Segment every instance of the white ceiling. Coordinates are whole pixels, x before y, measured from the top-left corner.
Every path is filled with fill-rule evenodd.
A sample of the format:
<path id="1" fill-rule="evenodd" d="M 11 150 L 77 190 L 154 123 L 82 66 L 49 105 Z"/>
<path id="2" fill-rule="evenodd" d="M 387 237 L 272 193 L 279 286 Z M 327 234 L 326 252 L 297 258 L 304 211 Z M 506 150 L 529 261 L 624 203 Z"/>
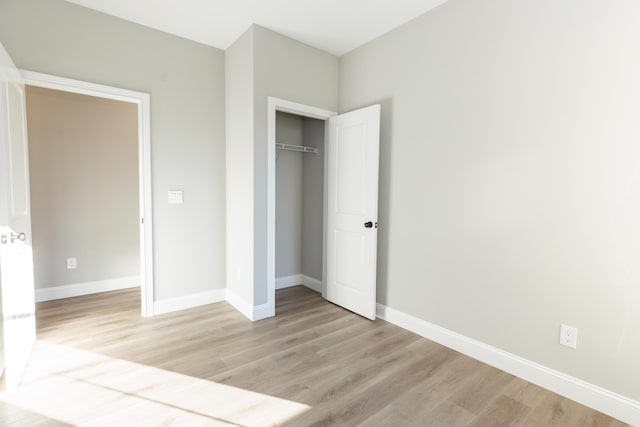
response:
<path id="1" fill-rule="evenodd" d="M 277 32 L 336 55 L 341 55 L 377 37 L 443 3 L 448 0 L 66 0 L 74 3 L 153 28 L 222 49 L 229 47 L 251 24 L 255 23 Z"/>

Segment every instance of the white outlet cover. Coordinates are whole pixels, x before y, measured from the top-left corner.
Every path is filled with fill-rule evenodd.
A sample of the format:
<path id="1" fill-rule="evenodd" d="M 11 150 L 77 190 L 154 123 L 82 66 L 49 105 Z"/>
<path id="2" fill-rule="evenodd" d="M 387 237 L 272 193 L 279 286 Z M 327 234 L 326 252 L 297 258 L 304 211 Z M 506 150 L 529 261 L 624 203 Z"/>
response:
<path id="1" fill-rule="evenodd" d="M 70 269 L 76 269 L 77 267 L 77 259 L 73 257 L 71 258 L 67 258 L 67 268 Z"/>
<path id="2" fill-rule="evenodd" d="M 169 190 L 168 193 L 168 204 L 183 204 L 184 200 L 183 195 L 183 191 L 181 190 Z"/>
<path id="3" fill-rule="evenodd" d="M 578 332 L 577 328 L 567 325 L 561 324 L 560 330 L 560 334 L 559 343 L 562 345 L 573 348 L 577 348 L 577 338 Z"/>

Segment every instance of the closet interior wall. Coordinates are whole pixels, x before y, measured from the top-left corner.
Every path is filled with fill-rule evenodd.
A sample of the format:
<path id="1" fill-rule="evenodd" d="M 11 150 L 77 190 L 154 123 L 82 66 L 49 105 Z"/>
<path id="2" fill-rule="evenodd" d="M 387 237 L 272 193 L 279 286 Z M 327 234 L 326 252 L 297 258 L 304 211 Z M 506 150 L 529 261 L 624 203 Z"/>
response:
<path id="1" fill-rule="evenodd" d="M 275 233 L 276 241 L 275 268 L 276 288 L 322 281 L 324 166 L 324 121 L 278 112 L 276 119 L 276 143 L 300 145 L 319 149 L 317 153 L 304 153 L 277 149 L 276 154 L 276 206 Z"/>

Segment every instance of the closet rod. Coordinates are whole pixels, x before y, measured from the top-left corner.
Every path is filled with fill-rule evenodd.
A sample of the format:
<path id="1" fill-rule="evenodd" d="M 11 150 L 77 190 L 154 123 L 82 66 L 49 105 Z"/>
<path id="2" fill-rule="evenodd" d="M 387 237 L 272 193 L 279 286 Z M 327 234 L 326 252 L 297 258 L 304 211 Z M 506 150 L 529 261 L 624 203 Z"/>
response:
<path id="1" fill-rule="evenodd" d="M 299 152 L 310 153 L 314 153 L 314 154 L 318 153 L 318 149 L 316 148 L 309 147 L 298 145 L 276 143 L 276 147 L 277 149 L 293 151 Z"/>

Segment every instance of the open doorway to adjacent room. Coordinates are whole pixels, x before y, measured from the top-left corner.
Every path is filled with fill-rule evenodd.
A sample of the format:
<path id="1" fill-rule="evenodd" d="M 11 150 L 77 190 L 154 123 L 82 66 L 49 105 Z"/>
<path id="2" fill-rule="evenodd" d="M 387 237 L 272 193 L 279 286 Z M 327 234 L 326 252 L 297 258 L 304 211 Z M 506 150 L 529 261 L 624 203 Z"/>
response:
<path id="1" fill-rule="evenodd" d="M 135 287 L 140 287 L 142 316 L 152 315 L 153 288 L 152 283 L 149 147 L 148 134 L 148 95 L 119 89 L 34 73 L 24 72 L 26 81 L 26 101 L 34 265 L 35 298 L 38 302 Z"/>

